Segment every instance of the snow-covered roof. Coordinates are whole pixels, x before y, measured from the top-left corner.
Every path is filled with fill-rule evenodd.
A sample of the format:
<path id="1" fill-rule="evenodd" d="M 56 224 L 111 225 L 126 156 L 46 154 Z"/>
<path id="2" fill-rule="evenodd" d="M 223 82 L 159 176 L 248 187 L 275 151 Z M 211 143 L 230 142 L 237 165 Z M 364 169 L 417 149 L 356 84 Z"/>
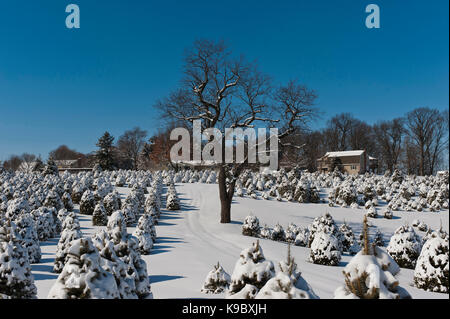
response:
<path id="1" fill-rule="evenodd" d="M 183 164 L 195 166 L 195 165 L 200 166 L 212 166 L 218 164 L 218 162 L 211 160 L 200 160 L 202 161 L 194 160 L 184 161 L 180 160 L 172 161 L 172 162 L 178 164 Z"/>
<path id="2" fill-rule="evenodd" d="M 355 156 L 359 156 L 361 155 L 366 151 L 362 150 L 354 150 L 350 151 L 346 151 L 332 152 L 327 152 L 325 155 L 325 157 L 338 157 Z"/>
<path id="3" fill-rule="evenodd" d="M 53 161 L 56 163 L 54 164 L 61 165 L 69 165 L 73 164 L 77 162 L 76 158 L 75 160 L 57 160 Z"/>

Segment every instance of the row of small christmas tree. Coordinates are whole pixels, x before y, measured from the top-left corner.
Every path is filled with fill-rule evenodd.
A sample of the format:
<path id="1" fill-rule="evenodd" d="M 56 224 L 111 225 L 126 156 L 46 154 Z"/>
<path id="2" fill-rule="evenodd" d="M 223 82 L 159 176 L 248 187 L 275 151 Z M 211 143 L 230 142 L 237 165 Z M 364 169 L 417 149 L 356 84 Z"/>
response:
<path id="1" fill-rule="evenodd" d="M 274 264 L 270 261 L 266 260 L 261 247 L 258 241 L 249 248 L 242 251 L 239 259 L 236 263 L 231 278 L 218 263 L 211 272 L 207 275 L 201 291 L 205 293 L 213 293 L 215 294 L 225 292 L 227 298 L 236 299 L 318 299 L 315 293 L 302 277 L 300 272 L 298 272 L 296 263 L 290 252 L 290 246 L 288 246 L 288 253 L 286 261 L 281 261 L 278 266 L 279 270 L 275 271 Z"/>

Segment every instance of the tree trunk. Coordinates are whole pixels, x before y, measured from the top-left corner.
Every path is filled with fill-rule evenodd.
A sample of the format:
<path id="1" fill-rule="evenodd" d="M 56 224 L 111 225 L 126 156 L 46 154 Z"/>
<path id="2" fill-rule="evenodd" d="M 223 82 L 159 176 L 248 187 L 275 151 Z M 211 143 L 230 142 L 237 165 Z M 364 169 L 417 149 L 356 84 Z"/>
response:
<path id="1" fill-rule="evenodd" d="M 219 187 L 219 193 L 221 205 L 221 216 L 220 223 L 230 223 L 231 221 L 231 207 L 232 195 L 231 198 L 228 195 L 226 184 L 226 180 L 225 167 L 220 165 L 218 181 Z"/>

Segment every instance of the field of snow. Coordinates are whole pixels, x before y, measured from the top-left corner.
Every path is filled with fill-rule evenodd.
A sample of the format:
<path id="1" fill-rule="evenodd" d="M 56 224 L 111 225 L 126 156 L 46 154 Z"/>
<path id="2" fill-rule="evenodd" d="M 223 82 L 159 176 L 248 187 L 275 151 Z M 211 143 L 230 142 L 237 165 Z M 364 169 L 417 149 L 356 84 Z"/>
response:
<path id="1" fill-rule="evenodd" d="M 161 210 L 161 216 L 156 229 L 158 238 L 150 255 L 143 257 L 147 264 L 153 294 L 155 298 L 224 298 L 223 294 L 214 295 L 201 293 L 200 290 L 207 274 L 218 261 L 230 275 L 241 251 L 249 247 L 257 239 L 241 235 L 242 223 L 245 217 L 252 214 L 258 217 L 262 226 L 266 223 L 270 228 L 279 222 L 284 228 L 291 222 L 306 228 L 317 217 L 328 211 L 339 225 L 346 221 L 353 229 L 357 237 L 361 231 L 365 209 L 357 209 L 330 207 L 326 204 L 301 204 L 293 202 L 235 197 L 232 209 L 232 224 L 219 224 L 220 210 L 217 184 L 176 184 L 182 210 L 174 211 Z M 338 267 L 322 266 L 308 262 L 309 248 L 292 246 L 291 251 L 302 275 L 320 298 L 332 298 L 335 289 L 344 282 L 342 271 L 352 256 L 344 255 Z M 396 228 L 415 219 L 421 220 L 433 229 L 438 229 L 441 224 L 444 230 L 449 231 L 449 210 L 438 212 L 394 212 L 394 219 L 388 220 L 383 218 L 369 219 L 372 224 L 382 231 L 386 244 Z M 41 244 L 42 256 L 41 263 L 32 265 L 32 270 L 38 291 L 38 298 L 46 298 L 51 287 L 58 275 L 52 272 L 54 259 L 58 238 L 54 238 Z M 426 292 L 412 286 L 413 270 L 403 269 L 397 276 L 401 285 L 415 298 L 440 299 L 449 299 L 448 294 Z M 287 244 L 263 239 L 259 239 L 266 259 L 271 260 L 277 265 L 279 261 L 285 259 L 287 251 Z M 91 235 L 103 227 L 92 226 L 91 216 L 79 215 L 81 230 L 86 235 Z M 130 188 L 117 188 L 123 198 L 130 192 Z M 132 233 L 135 228 L 129 227 L 127 232 Z"/>

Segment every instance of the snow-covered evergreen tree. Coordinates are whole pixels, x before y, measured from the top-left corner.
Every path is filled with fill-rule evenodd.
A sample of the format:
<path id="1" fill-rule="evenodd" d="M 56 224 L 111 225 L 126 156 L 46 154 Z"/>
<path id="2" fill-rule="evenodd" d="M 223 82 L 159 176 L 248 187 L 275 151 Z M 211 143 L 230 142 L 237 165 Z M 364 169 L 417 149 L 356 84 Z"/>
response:
<path id="1" fill-rule="evenodd" d="M 251 248 L 245 249 L 241 252 L 240 257 L 236 264 L 232 274 L 230 288 L 228 292 L 229 295 L 237 294 L 248 285 L 254 286 L 258 289 L 262 288 L 270 278 L 274 277 L 274 266 L 272 262 L 265 259 L 262 249 L 258 240 L 255 244 L 254 242 Z"/>
<path id="2" fill-rule="evenodd" d="M 36 298 L 37 290 L 31 270 L 27 249 L 22 247 L 20 234 L 18 232 L 15 223 L 10 221 L 0 224 L 0 294 L 13 299 L 32 299 Z"/>
<path id="3" fill-rule="evenodd" d="M 258 237 L 260 227 L 259 224 L 259 220 L 256 216 L 252 215 L 248 215 L 244 220 L 244 222 L 242 228 L 242 234 L 246 236 Z"/>
<path id="4" fill-rule="evenodd" d="M 101 201 L 95 207 L 92 217 L 92 222 L 93 226 L 106 226 L 108 221 L 108 216 L 106 211 Z"/>
<path id="5" fill-rule="evenodd" d="M 142 255 L 148 255 L 153 247 L 154 240 L 152 237 L 152 231 L 153 223 L 151 215 L 144 214 L 138 219 L 138 224 L 134 233 L 132 234 L 139 240 L 139 250 Z"/>
<path id="6" fill-rule="evenodd" d="M 417 258 L 419 257 L 422 247 L 420 239 L 416 234 L 414 230 L 411 226 L 404 225 L 396 229 L 393 235 L 390 240 L 387 251 L 398 264 L 400 267 L 414 269 L 416 265 Z"/>
<path id="7" fill-rule="evenodd" d="M 127 266 L 127 273 L 134 278 L 136 290 L 135 292 L 139 299 L 144 299 L 153 298 L 147 272 L 146 262 L 141 257 L 139 250 L 139 243 L 136 237 L 132 236 L 127 233 L 125 217 L 121 211 L 116 211 L 109 218 L 107 226 L 107 231 L 110 238 L 114 245 L 115 252 L 120 259 L 124 261 Z"/>
<path id="8" fill-rule="evenodd" d="M 94 210 L 96 205 L 96 203 L 93 192 L 90 190 L 86 190 L 81 198 L 80 203 L 80 213 L 86 215 L 93 215 Z"/>
<path id="9" fill-rule="evenodd" d="M 98 249 L 99 253 L 102 258 L 100 263 L 103 269 L 110 273 L 114 276 L 119 292 L 121 299 L 138 299 L 136 291 L 135 280 L 133 276 L 128 274 L 127 271 L 128 267 L 123 260 L 119 258 L 115 252 L 114 244 L 105 230 L 99 230 L 93 238 L 93 244 Z"/>
<path id="10" fill-rule="evenodd" d="M 36 229 L 38 234 L 39 240 L 42 242 L 54 237 L 55 235 L 55 228 L 54 228 L 57 224 L 55 219 L 53 215 L 54 207 L 50 210 L 44 207 L 42 207 L 33 211 L 32 214 L 36 224 Z M 57 215 L 56 218 L 57 220 Z"/>
<path id="11" fill-rule="evenodd" d="M 325 215 L 317 217 L 313 220 L 312 224 L 308 226 L 309 235 L 308 244 L 311 246 L 315 238 L 315 234 L 321 232 L 329 233 L 335 237 L 338 241 L 338 245 L 340 250 L 342 249 L 342 245 L 340 242 L 341 235 L 339 233 L 339 229 L 331 215 L 327 212 Z"/>
<path id="12" fill-rule="evenodd" d="M 119 291 L 114 276 L 101 267 L 101 258 L 97 250 L 93 244 L 91 238 L 81 238 L 72 242 L 67 253 L 67 259 L 63 269 L 57 280 L 50 290 L 48 297 L 50 299 L 116 299 L 120 298 Z"/>
<path id="13" fill-rule="evenodd" d="M 272 236 L 271 239 L 275 241 L 285 241 L 286 239 L 285 232 L 282 226 L 278 223 L 277 223 L 272 230 L 271 235 Z"/>
<path id="14" fill-rule="evenodd" d="M 265 224 L 264 226 L 260 228 L 259 237 L 263 238 L 264 239 L 271 239 L 272 237 L 272 230 Z"/>
<path id="15" fill-rule="evenodd" d="M 414 272 L 414 282 L 417 287 L 428 291 L 435 292 L 448 293 L 450 292 L 449 283 L 449 240 L 441 237 L 442 236 L 436 236 L 427 240 L 424 245 L 418 258 Z"/>
<path id="16" fill-rule="evenodd" d="M 367 211 L 366 215 L 371 218 L 377 218 L 378 216 L 377 210 L 375 206 L 370 206 L 370 207 Z"/>
<path id="17" fill-rule="evenodd" d="M 319 299 L 308 283 L 303 278 L 300 272 L 297 272 L 297 265 L 290 253 L 290 244 L 288 250 L 287 260 L 279 263 L 280 272 L 277 272 L 276 276 L 267 281 L 267 283 L 261 289 L 256 296 L 255 299 Z"/>
<path id="18" fill-rule="evenodd" d="M 393 213 L 391 209 L 389 208 L 387 208 L 385 209 L 383 214 L 384 218 L 388 219 L 392 219 L 393 217 Z"/>
<path id="19" fill-rule="evenodd" d="M 20 236 L 21 246 L 27 250 L 28 257 L 30 263 L 38 263 L 41 258 L 41 249 L 39 245 L 39 239 L 36 224 L 33 218 L 29 215 L 21 215 L 17 221 L 17 230 Z"/>
<path id="20" fill-rule="evenodd" d="M 71 212 L 65 218 L 62 226 L 63 230 L 57 246 L 53 270 L 56 273 L 60 273 L 65 265 L 66 257 L 72 241 L 79 239 L 82 237 L 80 226 L 78 219 L 75 213 Z"/>
<path id="21" fill-rule="evenodd" d="M 57 166 L 54 160 L 50 157 L 47 162 L 44 168 L 42 173 L 44 176 L 49 175 L 53 175 L 57 176 L 59 174 Z"/>
<path id="22" fill-rule="evenodd" d="M 316 264 L 326 265 L 333 266 L 337 266 L 341 259 L 341 253 L 338 239 L 330 233 L 323 231 L 319 231 L 321 232 L 315 234 L 313 242 L 311 244 L 310 254 L 309 261 Z"/>
<path id="23" fill-rule="evenodd" d="M 43 205 L 49 208 L 54 208 L 58 211 L 60 209 L 64 207 L 63 202 L 62 202 L 60 197 L 56 191 L 50 190 L 48 193 L 48 194 L 43 203 Z"/>
<path id="24" fill-rule="evenodd" d="M 72 199 L 69 193 L 67 192 L 65 192 L 62 197 L 61 199 L 64 207 L 67 211 L 73 211 L 74 206 L 72 200 Z"/>
<path id="25" fill-rule="evenodd" d="M 309 232 L 308 228 L 300 228 L 296 237 L 295 240 L 294 244 L 297 246 L 306 247 L 308 247 L 309 236 Z"/>
<path id="26" fill-rule="evenodd" d="M 377 230 L 374 237 L 373 242 L 375 245 L 380 247 L 384 247 L 384 242 L 383 235 L 380 230 Z"/>
<path id="27" fill-rule="evenodd" d="M 207 276 L 201 289 L 201 292 L 206 293 L 218 294 L 224 292 L 229 287 L 231 279 L 229 275 L 222 267 L 218 262 L 214 267 L 214 269 L 209 272 Z"/>
<path id="28" fill-rule="evenodd" d="M 22 215 L 26 215 L 29 213 L 30 209 L 29 204 L 27 200 L 21 197 L 19 197 L 14 199 L 7 201 L 7 208 L 6 212 L 5 217 L 11 220 L 14 220 L 18 218 Z"/>
<path id="29" fill-rule="evenodd" d="M 353 255 L 357 253 L 360 249 L 360 248 L 356 240 L 352 229 L 348 224 L 344 222 L 339 228 L 340 241 L 341 241 L 344 253 L 345 252 L 347 252 Z"/>
<path id="30" fill-rule="evenodd" d="M 102 170 L 109 170 L 113 169 L 114 164 L 113 151 L 112 144 L 115 138 L 108 133 L 110 132 L 105 132 L 102 137 L 98 140 L 97 144 L 98 149 L 95 156 L 96 158 L 96 162 L 98 163 Z M 121 185 L 115 185 L 118 186 L 123 186 Z"/>
<path id="31" fill-rule="evenodd" d="M 120 195 L 115 191 L 106 195 L 103 200 L 103 204 L 107 212 L 108 216 L 109 216 L 114 212 L 121 209 L 121 204 Z"/>
<path id="32" fill-rule="evenodd" d="M 398 285 L 398 281 L 394 276 L 399 272 L 399 268 L 393 259 L 377 246 L 369 244 L 367 220 L 365 217 L 363 230 L 364 244 L 363 249 L 354 256 L 344 269 L 345 284 L 335 290 L 335 299 L 404 299 L 411 298 L 408 292 L 403 288 Z"/>
<path id="33" fill-rule="evenodd" d="M 176 193 L 176 191 L 173 191 L 168 193 L 166 203 L 166 209 L 169 210 L 173 211 L 174 210 L 179 210 L 180 208 L 178 197 Z"/>

